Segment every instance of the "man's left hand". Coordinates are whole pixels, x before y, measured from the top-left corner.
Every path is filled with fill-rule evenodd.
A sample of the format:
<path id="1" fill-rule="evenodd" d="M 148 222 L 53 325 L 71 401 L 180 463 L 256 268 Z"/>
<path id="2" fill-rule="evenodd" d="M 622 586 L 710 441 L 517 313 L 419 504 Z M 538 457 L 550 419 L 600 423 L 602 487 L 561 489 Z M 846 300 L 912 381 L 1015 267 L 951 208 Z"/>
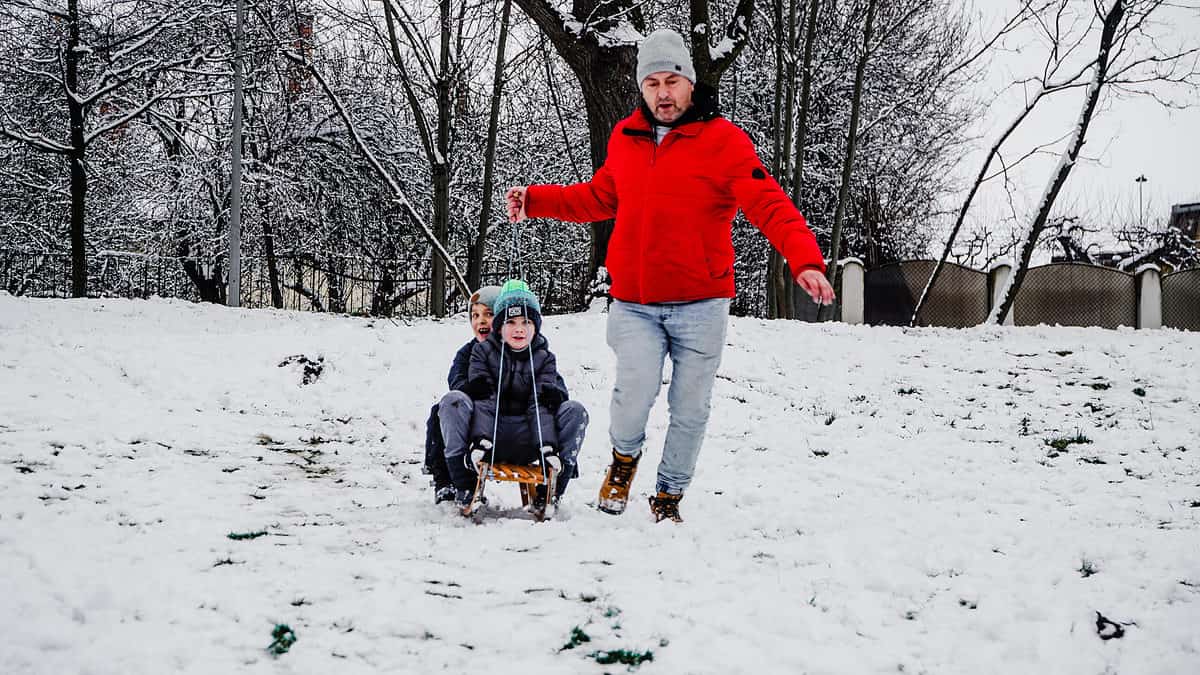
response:
<path id="1" fill-rule="evenodd" d="M 795 281 L 812 299 L 816 303 L 822 305 L 832 305 L 835 299 L 835 293 L 824 273 L 814 269 L 805 269 L 796 276 Z"/>

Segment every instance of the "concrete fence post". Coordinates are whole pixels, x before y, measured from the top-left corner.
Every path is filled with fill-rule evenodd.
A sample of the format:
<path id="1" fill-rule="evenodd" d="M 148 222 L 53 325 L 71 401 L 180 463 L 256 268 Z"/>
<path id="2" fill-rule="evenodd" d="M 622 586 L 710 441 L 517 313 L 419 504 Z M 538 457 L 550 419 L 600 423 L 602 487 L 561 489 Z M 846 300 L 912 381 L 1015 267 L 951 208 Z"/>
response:
<path id="1" fill-rule="evenodd" d="M 1012 266 L 1006 263 L 996 263 L 989 271 L 989 283 L 990 293 L 989 312 L 996 308 L 1002 300 L 1001 294 L 1004 290 L 1012 271 Z M 1002 321 L 1002 325 L 1014 326 L 1015 302 Z"/>
<path id="2" fill-rule="evenodd" d="M 863 262 L 856 258 L 846 258 L 838 263 L 842 268 L 841 278 L 842 282 L 841 294 L 842 322 L 849 324 L 863 324 L 865 320 L 865 272 Z"/>
<path id="3" fill-rule="evenodd" d="M 1149 329 L 1162 328 L 1162 298 L 1161 275 L 1158 266 L 1151 263 L 1141 266 L 1135 273 L 1137 280 L 1138 295 L 1137 328 L 1142 329 Z"/>

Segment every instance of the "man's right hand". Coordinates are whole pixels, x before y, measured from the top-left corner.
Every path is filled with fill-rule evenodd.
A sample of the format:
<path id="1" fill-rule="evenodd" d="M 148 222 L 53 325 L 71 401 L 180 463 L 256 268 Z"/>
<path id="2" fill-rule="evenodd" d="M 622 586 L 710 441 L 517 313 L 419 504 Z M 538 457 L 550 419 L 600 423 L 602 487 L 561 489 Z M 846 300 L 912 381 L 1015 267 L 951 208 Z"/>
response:
<path id="1" fill-rule="evenodd" d="M 525 207 L 526 192 L 527 186 L 518 186 L 509 188 L 506 194 L 506 203 L 509 222 L 514 223 L 519 223 L 527 218 Z"/>

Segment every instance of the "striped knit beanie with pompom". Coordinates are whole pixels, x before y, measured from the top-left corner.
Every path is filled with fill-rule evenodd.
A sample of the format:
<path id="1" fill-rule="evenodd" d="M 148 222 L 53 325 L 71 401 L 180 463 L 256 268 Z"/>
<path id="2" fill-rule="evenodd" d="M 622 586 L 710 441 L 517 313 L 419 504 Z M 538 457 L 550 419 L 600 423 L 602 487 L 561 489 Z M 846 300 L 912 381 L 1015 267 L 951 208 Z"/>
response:
<path id="1" fill-rule="evenodd" d="M 512 318 L 522 316 L 533 322 L 537 331 L 541 332 L 542 317 L 540 303 L 537 297 L 530 289 L 527 283 L 518 279 L 511 279 L 502 286 L 493 306 L 494 317 L 493 322 L 493 330 L 498 333 L 505 322 Z"/>

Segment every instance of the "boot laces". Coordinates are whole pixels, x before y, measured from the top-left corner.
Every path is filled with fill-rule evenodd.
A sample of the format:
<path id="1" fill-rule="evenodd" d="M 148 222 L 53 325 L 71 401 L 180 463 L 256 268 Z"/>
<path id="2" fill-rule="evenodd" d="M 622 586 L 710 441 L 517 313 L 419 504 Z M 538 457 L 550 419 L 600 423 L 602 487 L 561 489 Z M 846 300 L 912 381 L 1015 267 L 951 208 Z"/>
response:
<path id="1" fill-rule="evenodd" d="M 635 461 L 625 461 L 613 460 L 611 472 L 611 484 L 621 486 L 627 485 L 630 481 L 636 465 Z"/>

